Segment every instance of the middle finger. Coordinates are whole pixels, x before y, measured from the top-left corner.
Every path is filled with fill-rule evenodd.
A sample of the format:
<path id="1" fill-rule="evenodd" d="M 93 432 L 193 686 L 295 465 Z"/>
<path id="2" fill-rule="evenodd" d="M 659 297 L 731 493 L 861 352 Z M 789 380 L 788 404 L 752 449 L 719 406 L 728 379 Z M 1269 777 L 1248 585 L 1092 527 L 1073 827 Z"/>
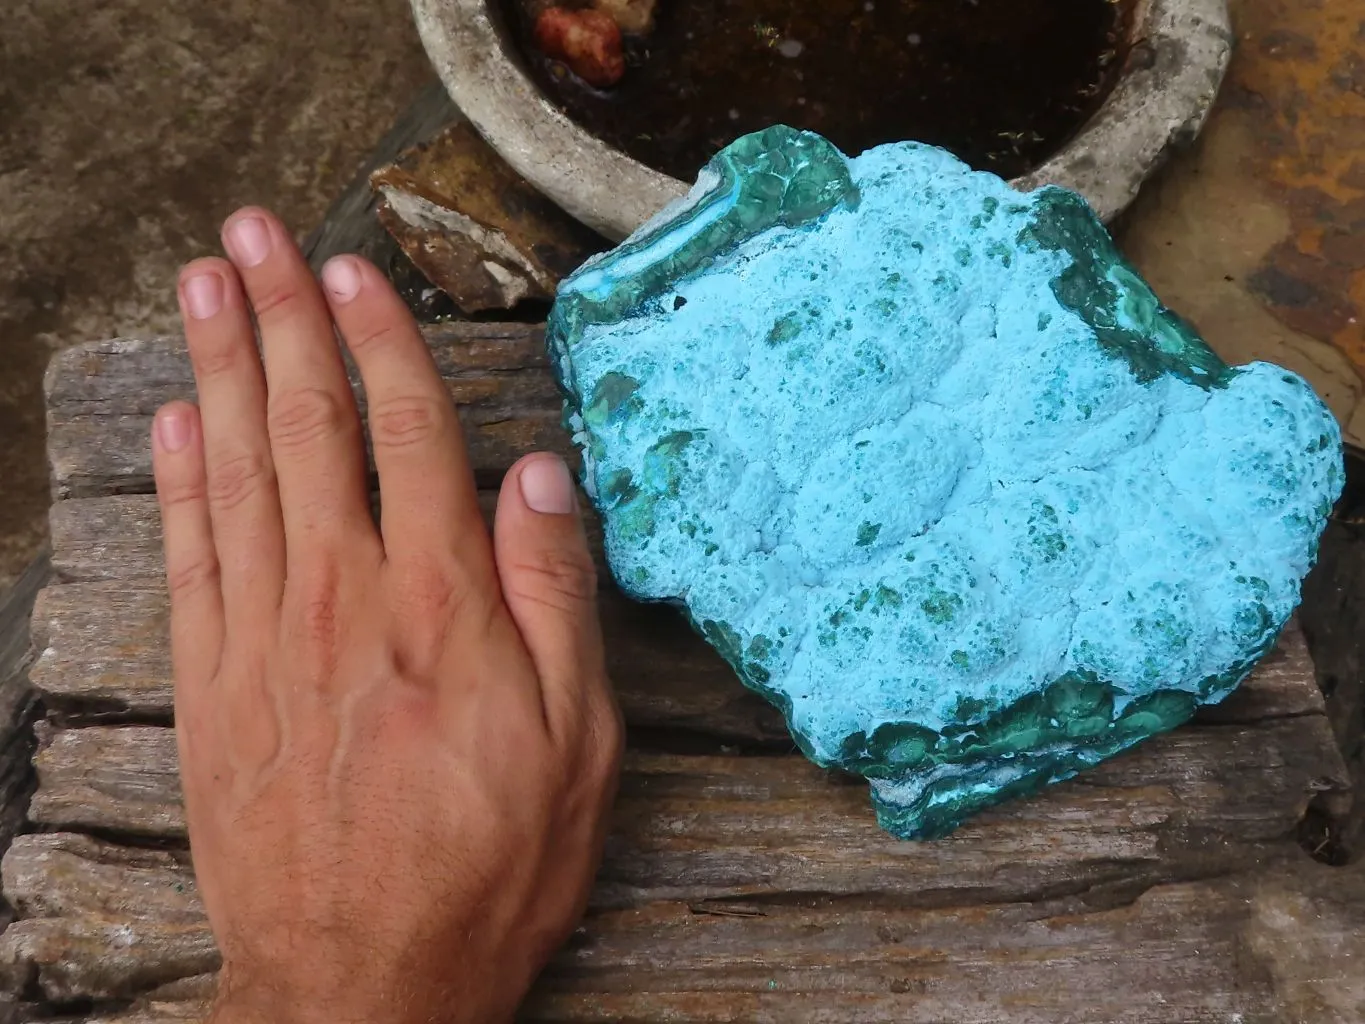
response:
<path id="1" fill-rule="evenodd" d="M 368 506 L 362 431 L 354 398 L 335 337 L 332 321 L 314 276 L 282 223 L 264 210 L 249 207 L 231 216 L 223 229 L 224 244 L 238 271 L 256 314 L 267 376 L 269 433 L 278 478 L 290 577 L 315 564 L 319 552 L 354 551 L 360 545 L 377 561 L 381 548 Z"/>

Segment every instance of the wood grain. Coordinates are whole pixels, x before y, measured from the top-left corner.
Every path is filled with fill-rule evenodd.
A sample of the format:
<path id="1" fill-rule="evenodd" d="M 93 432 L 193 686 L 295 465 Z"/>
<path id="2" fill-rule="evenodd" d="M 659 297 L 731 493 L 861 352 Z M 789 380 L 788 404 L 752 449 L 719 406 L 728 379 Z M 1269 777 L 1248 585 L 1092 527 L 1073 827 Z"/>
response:
<path id="1" fill-rule="evenodd" d="M 153 489 L 148 441 L 152 415 L 161 404 L 174 398 L 193 399 L 196 393 L 182 338 L 164 337 L 151 339 L 122 339 L 74 346 L 55 355 L 46 376 L 49 446 L 54 496 L 59 498 L 114 493 L 147 493 Z M 561 399 L 547 369 L 542 329 L 531 324 L 452 324 L 423 328 L 452 398 L 458 403 L 473 467 L 481 482 L 495 486 L 507 468 L 521 455 L 536 449 L 554 450 L 572 459 L 575 455 L 560 424 Z M 363 411 L 364 395 L 353 375 Z"/>
<path id="2" fill-rule="evenodd" d="M 0 937 L 0 987 L 18 989 L 35 976 L 47 1000 L 62 1002 L 84 998 L 116 998 L 218 968 L 219 959 L 185 854 L 120 846 L 73 834 L 19 836 L 3 860 L 4 890 L 23 916 Z"/>
<path id="3" fill-rule="evenodd" d="M 12 838 L 25 822 L 25 813 L 33 782 L 33 773 L 30 761 L 33 751 L 32 727 L 37 714 L 36 695 L 29 683 L 28 670 L 31 659 L 30 616 L 36 596 L 51 573 L 47 557 L 45 553 L 28 566 L 13 583 L 0 594 L 0 856 L 7 849 Z M 0 932 L 8 924 L 12 911 L 0 895 Z M 7 1009 L 0 999 L 0 1022 Z"/>
<path id="4" fill-rule="evenodd" d="M 1299 851 L 1293 836 L 1310 802 L 1345 801 L 1349 788 L 1297 624 L 1234 696 L 1182 728 L 1048 791 L 980 815 L 942 842 L 902 843 L 877 830 L 864 785 L 819 770 L 794 753 L 779 714 L 740 686 L 730 669 L 669 609 L 627 602 L 603 575 L 601 602 L 612 672 L 632 736 L 608 846 L 585 925 L 543 978 L 522 1016 L 535 1021 L 795 1021 L 1210 1022 L 1348 1021 L 1352 987 L 1321 983 L 1344 972 L 1365 928 L 1365 884 L 1358 873 L 1325 880 Z M 55 504 L 52 515 L 54 579 L 34 610 L 32 680 L 49 709 L 35 761 L 38 782 L 29 816 L 38 832 L 15 840 L 0 873 L 21 918 L 0 937 L 0 989 L 21 987 L 51 1004 L 94 1000 L 89 1018 L 112 1024 L 167 1024 L 196 1017 L 211 989 L 217 958 L 190 872 L 176 763 L 159 525 L 145 440 L 154 409 L 167 399 L 194 395 L 179 339 L 109 341 L 63 352 L 47 375 Z M 493 488 L 508 465 L 531 447 L 566 448 L 537 328 L 469 323 L 432 329 L 427 336 L 463 418 L 480 484 Z M 588 519 L 600 565 L 601 531 Z"/>
<path id="5" fill-rule="evenodd" d="M 40 595 L 34 617 L 34 635 L 40 654 L 30 673 L 32 682 L 54 708 L 89 716 L 110 714 L 169 719 L 172 706 L 172 683 L 167 636 L 169 609 L 164 588 L 153 580 L 112 580 L 50 587 Z M 784 745 L 790 742 L 779 712 L 740 685 L 729 667 L 669 608 L 640 606 L 609 590 L 600 599 L 610 672 L 629 725 L 637 729 L 670 729 L 723 743 Z M 1201 712 L 1201 720 L 1212 722 L 1252 722 L 1294 715 L 1322 716 L 1322 700 L 1311 678 L 1301 632 L 1291 626 L 1277 650 L 1222 707 Z"/>
<path id="6" fill-rule="evenodd" d="M 1236 880 L 1193 881 L 1133 891 L 1103 906 L 1076 897 L 962 906 L 910 906 L 811 894 L 795 900 L 697 905 L 681 899 L 593 912 L 539 981 L 521 1015 L 524 1020 L 577 1022 L 868 1021 L 1040 1024 L 1064 1020 L 1162 1024 L 1178 1021 L 1276 1024 L 1352 1019 L 1327 1013 L 1300 1015 L 1316 996 L 1312 966 L 1292 954 L 1294 942 L 1318 938 L 1305 918 L 1334 886 L 1332 933 L 1350 954 L 1363 944 L 1349 925 L 1365 907 L 1365 880 L 1359 872 L 1325 879 L 1313 864 L 1286 862 Z M 0 969 L 28 971 L 50 1000 L 85 993 L 109 1000 L 159 993 L 124 1021 L 173 1019 L 202 1005 L 202 975 L 217 962 L 192 877 L 174 854 L 133 850 L 61 833 L 20 838 L 6 860 L 3 875 L 27 916 L 0 941 Z M 167 1000 L 179 972 L 185 1002 Z M 1347 1009 L 1357 986 L 1344 978 Z"/>
<path id="7" fill-rule="evenodd" d="M 798 756 L 706 756 L 628 751 L 611 836 L 593 902 L 598 907 L 641 906 L 657 900 L 729 900 L 812 893 L 883 897 L 900 905 L 974 904 L 1035 899 L 1041 895 L 1202 876 L 1254 864 L 1291 832 L 1316 792 L 1344 787 L 1341 764 L 1321 743 L 1322 717 L 1299 716 L 1256 726 L 1188 729 L 1165 735 L 1072 781 L 976 817 L 943 842 L 898 842 L 877 828 L 864 786 L 821 771 Z M 171 728 L 126 726 L 50 730 L 36 759 L 39 782 L 30 817 L 45 827 L 183 840 L 185 829 Z"/>
<path id="8" fill-rule="evenodd" d="M 85 582 L 116 579 L 159 580 L 165 575 L 159 511 L 155 494 L 121 494 L 55 502 L 49 516 L 53 547 L 53 573 L 59 582 Z M 591 507 L 581 513 L 590 548 L 603 582 L 609 582 L 600 521 Z M 487 525 L 491 528 L 498 496 L 497 490 L 484 489 L 477 495 Z M 378 507 L 378 493 L 373 493 L 371 502 Z"/>
<path id="9" fill-rule="evenodd" d="M 40 597 L 34 620 L 35 642 L 40 652 L 30 677 L 54 709 L 73 714 L 170 718 L 172 685 L 167 634 L 169 611 L 164 587 L 154 581 L 107 581 L 50 587 Z M 791 744 L 780 715 L 760 698 L 744 690 L 728 667 L 671 608 L 639 606 L 610 591 L 602 595 L 601 610 L 608 646 L 608 664 L 630 723 L 640 728 L 672 727 L 704 734 L 716 742 Z"/>

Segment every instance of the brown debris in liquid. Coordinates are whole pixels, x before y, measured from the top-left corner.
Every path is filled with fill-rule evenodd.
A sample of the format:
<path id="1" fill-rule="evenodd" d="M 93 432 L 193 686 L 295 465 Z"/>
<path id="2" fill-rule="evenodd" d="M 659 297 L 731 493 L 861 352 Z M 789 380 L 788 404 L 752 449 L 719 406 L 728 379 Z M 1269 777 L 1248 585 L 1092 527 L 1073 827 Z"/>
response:
<path id="1" fill-rule="evenodd" d="M 534 46 L 520 0 L 502 0 L 537 84 L 580 125 L 642 162 L 688 181 L 712 155 L 738 136 L 779 123 L 817 131 L 852 155 L 884 142 L 911 139 L 943 146 L 978 168 L 1013 177 L 1033 169 L 1073 136 L 1104 100 L 1124 61 L 1133 0 L 827 0 L 799 3 L 788 0 L 661 0 L 651 35 L 626 39 L 627 72 L 613 90 L 592 89 Z"/>

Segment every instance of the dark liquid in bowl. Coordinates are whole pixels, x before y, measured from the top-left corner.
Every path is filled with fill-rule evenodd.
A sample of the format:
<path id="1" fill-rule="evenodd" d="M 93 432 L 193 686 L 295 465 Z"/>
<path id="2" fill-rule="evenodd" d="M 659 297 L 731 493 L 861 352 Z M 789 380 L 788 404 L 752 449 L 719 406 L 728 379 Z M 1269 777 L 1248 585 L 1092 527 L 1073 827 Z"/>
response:
<path id="1" fill-rule="evenodd" d="M 974 166 L 1010 178 L 1036 167 L 1071 138 L 1102 103 L 1124 60 L 1133 0 L 660 0 L 655 30 L 647 39 L 628 40 L 625 78 L 612 90 L 593 90 L 535 49 L 521 0 L 500 0 L 534 77 L 547 95 L 584 128 L 649 166 L 689 182 L 716 151 L 740 135 L 779 123 L 820 132 L 850 155 L 889 141 L 912 139 L 943 146 Z"/>

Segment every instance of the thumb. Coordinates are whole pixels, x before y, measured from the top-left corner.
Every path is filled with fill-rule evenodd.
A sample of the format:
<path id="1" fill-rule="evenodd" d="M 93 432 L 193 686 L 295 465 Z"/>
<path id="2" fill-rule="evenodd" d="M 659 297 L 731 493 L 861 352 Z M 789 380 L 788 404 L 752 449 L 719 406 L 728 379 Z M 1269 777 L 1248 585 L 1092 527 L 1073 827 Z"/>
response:
<path id="1" fill-rule="evenodd" d="M 523 458 L 507 473 L 501 489 L 494 526 L 494 550 L 504 599 L 535 665 L 546 696 L 547 710 L 561 700 L 581 708 L 586 687 L 605 687 L 604 658 L 597 608 L 597 572 L 587 545 L 574 484 L 566 464 L 551 453 L 536 453 Z"/>

